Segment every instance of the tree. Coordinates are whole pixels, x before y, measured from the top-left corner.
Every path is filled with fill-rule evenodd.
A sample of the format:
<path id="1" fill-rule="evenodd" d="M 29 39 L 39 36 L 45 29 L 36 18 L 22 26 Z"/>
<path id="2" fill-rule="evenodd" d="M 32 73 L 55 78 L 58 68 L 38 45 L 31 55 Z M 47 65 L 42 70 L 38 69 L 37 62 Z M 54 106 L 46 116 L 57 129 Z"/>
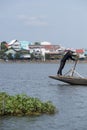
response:
<path id="1" fill-rule="evenodd" d="M 6 52 L 7 48 L 7 42 L 3 41 L 2 43 L 1 41 L 1 50 L 5 50 Z"/>
<path id="2" fill-rule="evenodd" d="M 40 45 L 40 42 L 35 42 L 34 45 Z"/>

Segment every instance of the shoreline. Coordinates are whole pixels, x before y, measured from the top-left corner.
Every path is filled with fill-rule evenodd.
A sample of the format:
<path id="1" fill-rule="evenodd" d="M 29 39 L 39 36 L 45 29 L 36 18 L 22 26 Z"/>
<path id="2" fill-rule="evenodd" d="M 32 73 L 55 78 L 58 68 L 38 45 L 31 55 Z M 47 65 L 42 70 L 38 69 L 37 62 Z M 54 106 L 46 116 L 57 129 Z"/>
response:
<path id="1" fill-rule="evenodd" d="M 58 64 L 60 63 L 60 60 L 48 60 L 44 61 L 38 60 L 10 60 L 6 61 L 2 59 L 0 59 L 0 63 L 47 63 L 45 64 L 49 63 L 53 63 Z M 78 60 L 77 62 L 78 64 L 81 63 L 87 63 L 87 60 Z M 65 62 L 67 63 L 75 63 L 75 61 L 70 61 L 72 60 Z"/>

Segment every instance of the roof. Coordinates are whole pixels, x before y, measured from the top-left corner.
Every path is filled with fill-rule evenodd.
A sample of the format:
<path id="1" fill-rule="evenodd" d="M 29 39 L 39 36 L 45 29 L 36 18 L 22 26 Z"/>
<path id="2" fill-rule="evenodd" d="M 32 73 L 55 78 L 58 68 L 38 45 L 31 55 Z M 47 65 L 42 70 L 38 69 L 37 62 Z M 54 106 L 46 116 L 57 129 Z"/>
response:
<path id="1" fill-rule="evenodd" d="M 9 53 L 14 54 L 16 54 L 16 51 L 12 49 L 10 49 L 8 50 L 4 53 L 8 55 Z"/>
<path id="2" fill-rule="evenodd" d="M 42 42 L 41 41 L 41 45 L 51 45 L 51 43 L 46 41 Z"/>
<path id="3" fill-rule="evenodd" d="M 58 45 L 31 45 L 28 47 L 32 49 L 35 48 L 41 48 L 39 49 L 43 48 L 47 50 L 55 51 L 61 47 Z"/>
<path id="4" fill-rule="evenodd" d="M 81 54 L 85 52 L 85 50 L 83 49 L 76 49 L 76 53 L 80 53 Z"/>

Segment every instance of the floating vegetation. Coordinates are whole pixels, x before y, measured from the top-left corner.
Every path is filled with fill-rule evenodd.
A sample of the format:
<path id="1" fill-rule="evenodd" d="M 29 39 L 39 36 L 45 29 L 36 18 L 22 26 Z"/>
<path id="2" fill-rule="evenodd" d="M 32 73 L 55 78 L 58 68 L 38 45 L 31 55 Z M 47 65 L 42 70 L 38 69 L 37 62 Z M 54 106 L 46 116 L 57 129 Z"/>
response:
<path id="1" fill-rule="evenodd" d="M 56 111 L 56 109 L 54 105 L 49 101 L 42 103 L 44 102 L 42 102 L 37 98 L 33 98 L 28 96 L 24 94 L 20 94 L 19 96 L 19 94 L 14 96 L 8 95 L 7 93 L 3 92 L 1 93 L 0 94 L 0 116 L 7 115 L 21 116 L 26 115 L 30 116 L 31 115 L 49 114 L 54 114 Z"/>

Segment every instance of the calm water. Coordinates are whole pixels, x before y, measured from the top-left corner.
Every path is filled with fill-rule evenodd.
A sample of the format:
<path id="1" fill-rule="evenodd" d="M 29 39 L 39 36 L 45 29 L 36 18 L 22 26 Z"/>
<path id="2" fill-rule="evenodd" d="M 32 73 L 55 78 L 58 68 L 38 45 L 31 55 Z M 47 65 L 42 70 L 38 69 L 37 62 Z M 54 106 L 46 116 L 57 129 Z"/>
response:
<path id="1" fill-rule="evenodd" d="M 25 93 L 30 96 L 37 97 L 41 99 L 42 101 L 46 101 L 50 100 L 56 107 L 59 111 L 60 112 L 53 115 L 45 115 L 34 117 L 0 117 L 0 130 L 49 130 L 87 130 L 87 87 L 81 86 L 74 86 L 62 83 L 62 82 L 51 79 L 47 76 L 54 74 L 56 74 L 58 66 L 60 65 L 56 64 L 47 64 L 19 63 L 0 63 L 0 92 L 6 92 L 12 95 L 18 94 Z M 85 76 L 87 76 L 87 64 L 81 64 L 79 63 L 76 69 L 81 74 Z M 64 70 L 65 72 L 71 68 L 73 64 L 67 64 Z"/>

